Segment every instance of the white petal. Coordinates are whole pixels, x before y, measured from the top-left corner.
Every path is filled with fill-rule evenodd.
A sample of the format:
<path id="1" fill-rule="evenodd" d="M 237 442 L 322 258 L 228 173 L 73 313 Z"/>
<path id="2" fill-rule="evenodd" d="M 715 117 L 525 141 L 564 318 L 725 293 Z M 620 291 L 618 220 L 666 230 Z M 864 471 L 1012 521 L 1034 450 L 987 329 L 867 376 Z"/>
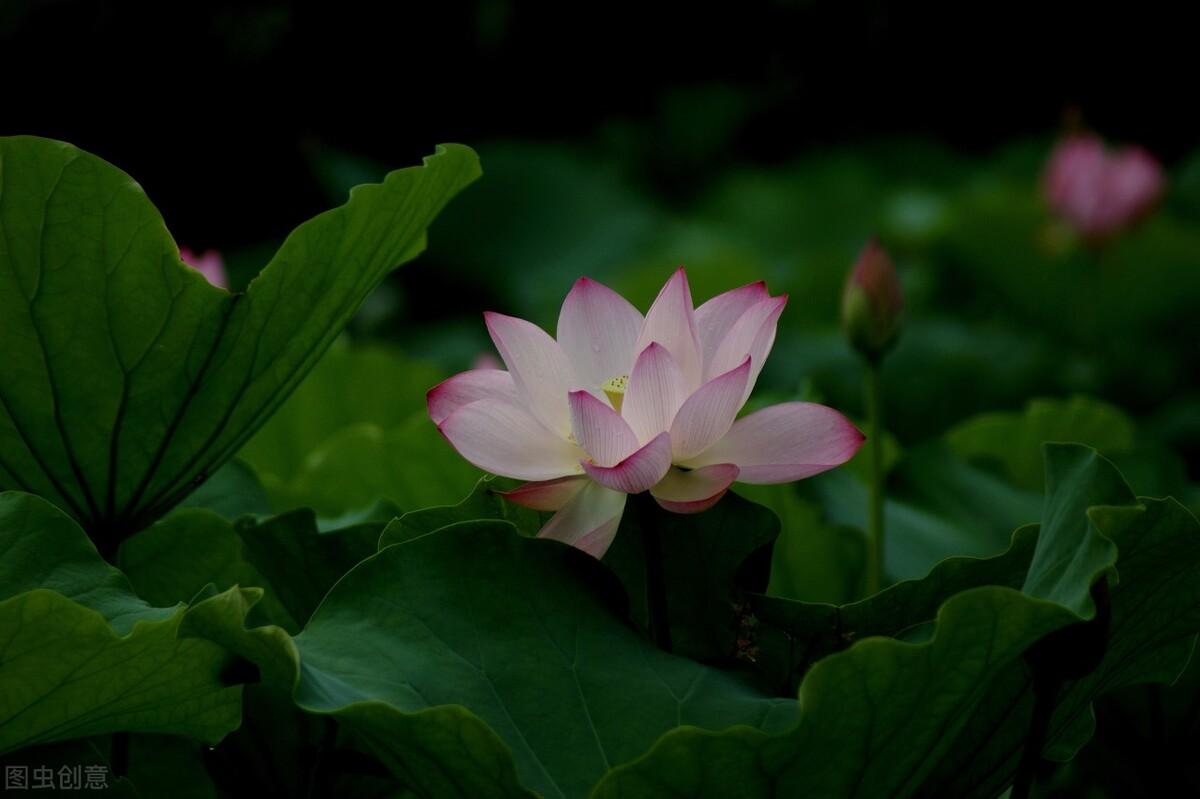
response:
<path id="1" fill-rule="evenodd" d="M 710 448 L 682 465 L 694 467 L 723 463 L 734 463 L 740 468 L 739 481 L 749 483 L 777 483 L 798 480 L 825 471 L 848 461 L 862 444 L 864 437 L 842 414 L 831 408 L 813 403 L 791 402 L 765 408 L 736 421 L 725 436 Z"/>
<path id="2" fill-rule="evenodd" d="M 637 438 L 625 420 L 612 408 L 586 391 L 574 391 L 569 394 L 569 403 L 572 427 L 575 439 L 593 463 L 604 467 L 613 466 L 628 456 L 638 448 Z"/>
<path id="3" fill-rule="evenodd" d="M 550 432 L 522 407 L 502 399 L 485 398 L 460 407 L 444 419 L 438 428 L 456 450 L 468 461 L 487 472 L 524 480 L 546 480 L 582 473 L 579 459 L 584 455 L 578 447 Z"/>
<path id="4" fill-rule="evenodd" d="M 718 347 L 740 317 L 754 304 L 770 296 L 765 283 L 760 281 L 736 288 L 716 296 L 704 303 L 696 309 L 695 316 L 705 370 L 705 374 L 709 373 L 708 365 L 715 356 Z"/>
<path id="5" fill-rule="evenodd" d="M 660 506 L 669 511 L 677 513 L 697 513 L 712 507 L 726 492 L 739 473 L 738 466 L 731 464 L 717 464 L 687 471 L 673 467 L 662 480 L 651 489 L 651 493 Z"/>
<path id="6" fill-rule="evenodd" d="M 557 540 L 577 547 L 597 558 L 603 557 L 616 533 L 624 509 L 626 494 L 610 490 L 589 480 L 569 503 L 556 513 L 538 533 L 539 537 Z"/>
<path id="7" fill-rule="evenodd" d="M 706 380 L 725 372 L 741 363 L 746 356 L 750 356 L 752 365 L 743 400 L 749 396 L 774 342 L 778 320 L 784 309 L 787 299 L 786 294 L 761 300 L 750 307 L 731 328 L 719 346 L 711 362 L 705 364 Z"/>
<path id="8" fill-rule="evenodd" d="M 682 404 L 670 428 L 675 463 L 681 462 L 701 453 L 727 433 L 743 403 L 745 388 L 752 366 L 750 358 L 746 356 L 740 366 L 714 378 L 703 385 Z"/>
<path id="9" fill-rule="evenodd" d="M 635 352 L 640 353 L 653 342 L 658 342 L 666 348 L 679 366 L 689 390 L 694 390 L 701 384 L 703 368 L 692 300 L 685 272 L 680 267 L 666 283 L 648 312 L 635 346 Z"/>
<path id="10" fill-rule="evenodd" d="M 634 346 L 644 321 L 641 313 L 620 295 L 596 281 L 583 277 L 577 281 L 563 302 L 558 321 L 557 339 L 575 372 L 578 384 L 596 392 L 604 381 L 628 374 L 635 355 Z"/>
<path id="11" fill-rule="evenodd" d="M 677 411 L 687 396 L 687 390 L 681 370 L 667 349 L 655 341 L 639 355 L 631 373 L 620 412 L 634 432 L 639 443 L 644 443 L 660 433 L 669 430 Z"/>
<path id="12" fill-rule="evenodd" d="M 671 446 L 669 434 L 663 432 L 614 466 L 602 467 L 585 461 L 582 465 L 586 473 L 594 480 L 611 489 L 628 493 L 639 493 L 647 490 L 659 482 L 671 467 Z"/>
<path id="13" fill-rule="evenodd" d="M 476 400 L 491 397 L 503 399 L 517 405 L 517 390 L 512 377 L 508 372 L 497 369 L 476 369 L 458 374 L 440 383 L 427 392 L 427 406 L 431 417 L 435 424 L 440 424 L 446 417 L 459 408 Z"/>
<path id="14" fill-rule="evenodd" d="M 574 374 L 564 353 L 555 340 L 537 326 L 524 320 L 492 312 L 484 313 L 489 332 L 514 381 L 518 392 L 527 403 L 530 413 L 550 429 L 565 438 L 571 432 L 567 395 L 574 386 Z"/>

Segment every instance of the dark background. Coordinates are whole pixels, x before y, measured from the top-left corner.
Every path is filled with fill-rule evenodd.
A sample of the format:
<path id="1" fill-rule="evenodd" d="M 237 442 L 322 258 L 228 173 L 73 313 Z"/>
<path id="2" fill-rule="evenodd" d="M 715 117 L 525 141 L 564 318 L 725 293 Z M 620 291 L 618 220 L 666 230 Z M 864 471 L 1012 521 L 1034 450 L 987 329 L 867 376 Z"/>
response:
<path id="1" fill-rule="evenodd" d="M 1114 139 L 1140 142 L 1169 165 L 1197 142 L 1193 105 L 1195 72 L 1188 21 L 1145 9 L 1104 12 L 1095 4 L 1020 6 L 762 1 L 703 8 L 695 4 L 629 2 L 539 4 L 497 0 L 411 3 L 347 2 L 99 2 L 95 0 L 5 0 L 0 5 L 0 72 L 4 81 L 0 133 L 32 133 L 68 140 L 117 164 L 143 183 L 181 242 L 228 249 L 276 237 L 330 204 L 305 160 L 313 148 L 331 146 L 395 167 L 413 162 L 440 141 L 478 142 L 511 138 L 594 142 L 608 158 L 633 159 L 612 141 L 639 140 L 643 157 L 633 170 L 666 198 L 689 196 L 711 171 L 655 151 L 666 125 L 719 143 L 703 160 L 772 163 L 814 146 L 914 133 L 968 152 L 984 152 L 1013 137 L 1049 134 L 1073 113 Z"/>

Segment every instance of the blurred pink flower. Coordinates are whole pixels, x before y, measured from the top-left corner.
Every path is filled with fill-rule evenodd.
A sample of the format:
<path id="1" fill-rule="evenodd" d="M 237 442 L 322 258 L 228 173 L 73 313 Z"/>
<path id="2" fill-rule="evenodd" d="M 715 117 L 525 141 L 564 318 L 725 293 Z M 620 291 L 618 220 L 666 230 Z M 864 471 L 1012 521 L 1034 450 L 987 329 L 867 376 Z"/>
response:
<path id="1" fill-rule="evenodd" d="M 182 246 L 179 251 L 181 260 L 203 275 L 212 285 L 228 290 L 228 281 L 221 255 L 216 251 L 211 249 L 198 256 L 188 248 Z"/>
<path id="2" fill-rule="evenodd" d="M 1162 168 L 1150 154 L 1140 147 L 1129 147 L 1119 150 L 1108 150 L 1098 136 L 1090 134 L 1074 134 L 1060 141 L 1049 158 L 1044 175 L 1044 193 L 1052 209 L 1086 237 L 1101 238 L 1116 232 L 1134 222 L 1151 208 L 1163 191 L 1165 181 Z"/>
<path id="3" fill-rule="evenodd" d="M 484 320 L 508 370 L 477 369 L 457 375 L 428 391 L 428 409 L 439 430 L 463 457 L 485 471 L 531 482 L 504 494 L 509 501 L 554 514 L 538 535 L 566 542 L 598 558 L 604 554 L 616 533 L 628 495 L 649 491 L 661 507 L 677 513 L 699 513 L 717 502 L 735 480 L 750 483 L 784 483 L 812 476 L 848 461 L 861 445 L 864 436 L 839 412 L 816 403 L 790 402 L 768 407 L 737 419 L 772 346 L 786 297 L 772 297 L 762 281 L 728 291 L 694 309 L 686 274 L 681 268 L 668 280 L 645 317 L 615 291 L 587 278 L 580 278 L 564 300 L 555 338 L 525 320 L 488 312 Z"/>

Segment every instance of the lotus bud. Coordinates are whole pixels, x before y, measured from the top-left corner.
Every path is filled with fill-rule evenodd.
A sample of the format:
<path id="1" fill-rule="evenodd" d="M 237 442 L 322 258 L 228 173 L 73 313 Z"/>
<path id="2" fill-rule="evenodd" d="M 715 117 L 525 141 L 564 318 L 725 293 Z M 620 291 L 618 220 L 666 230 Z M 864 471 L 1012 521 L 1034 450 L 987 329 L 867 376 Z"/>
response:
<path id="1" fill-rule="evenodd" d="M 903 294 L 892 260 L 876 239 L 872 238 L 861 252 L 848 278 L 843 291 L 841 312 L 843 329 L 853 347 L 871 361 L 880 358 L 894 343 L 900 332 L 903 307 Z"/>

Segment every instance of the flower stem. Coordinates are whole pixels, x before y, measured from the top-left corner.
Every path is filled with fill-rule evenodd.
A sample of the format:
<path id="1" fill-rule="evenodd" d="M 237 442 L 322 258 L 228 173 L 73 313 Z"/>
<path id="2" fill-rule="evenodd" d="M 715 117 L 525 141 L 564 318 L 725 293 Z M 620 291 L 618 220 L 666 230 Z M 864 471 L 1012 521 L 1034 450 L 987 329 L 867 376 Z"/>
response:
<path id="1" fill-rule="evenodd" d="M 882 382 L 880 372 L 880 360 L 868 358 L 865 362 L 865 398 L 870 456 L 868 543 L 866 578 L 866 592 L 868 596 L 878 593 L 883 588 L 884 572 L 885 526 L 884 521 L 884 455 L 882 429 Z"/>
<path id="2" fill-rule="evenodd" d="M 660 531 L 652 514 L 643 514 L 642 535 L 645 562 L 646 594 L 649 628 L 652 639 L 660 649 L 671 652 L 672 646 L 667 596 L 663 568 L 663 560 Z"/>
<path id="3" fill-rule="evenodd" d="M 1012 799 L 1029 799 L 1047 737 L 1055 705 L 1056 698 L 1062 683 L 1059 678 L 1035 674 L 1033 688 L 1034 708 L 1010 795 Z"/>
<path id="4" fill-rule="evenodd" d="M 313 756 L 306 780 L 307 784 L 305 796 L 310 798 L 329 795 L 329 791 L 333 786 L 333 776 L 330 771 L 331 759 L 337 739 L 338 730 L 337 723 L 329 716 L 325 716 L 321 740 Z"/>

